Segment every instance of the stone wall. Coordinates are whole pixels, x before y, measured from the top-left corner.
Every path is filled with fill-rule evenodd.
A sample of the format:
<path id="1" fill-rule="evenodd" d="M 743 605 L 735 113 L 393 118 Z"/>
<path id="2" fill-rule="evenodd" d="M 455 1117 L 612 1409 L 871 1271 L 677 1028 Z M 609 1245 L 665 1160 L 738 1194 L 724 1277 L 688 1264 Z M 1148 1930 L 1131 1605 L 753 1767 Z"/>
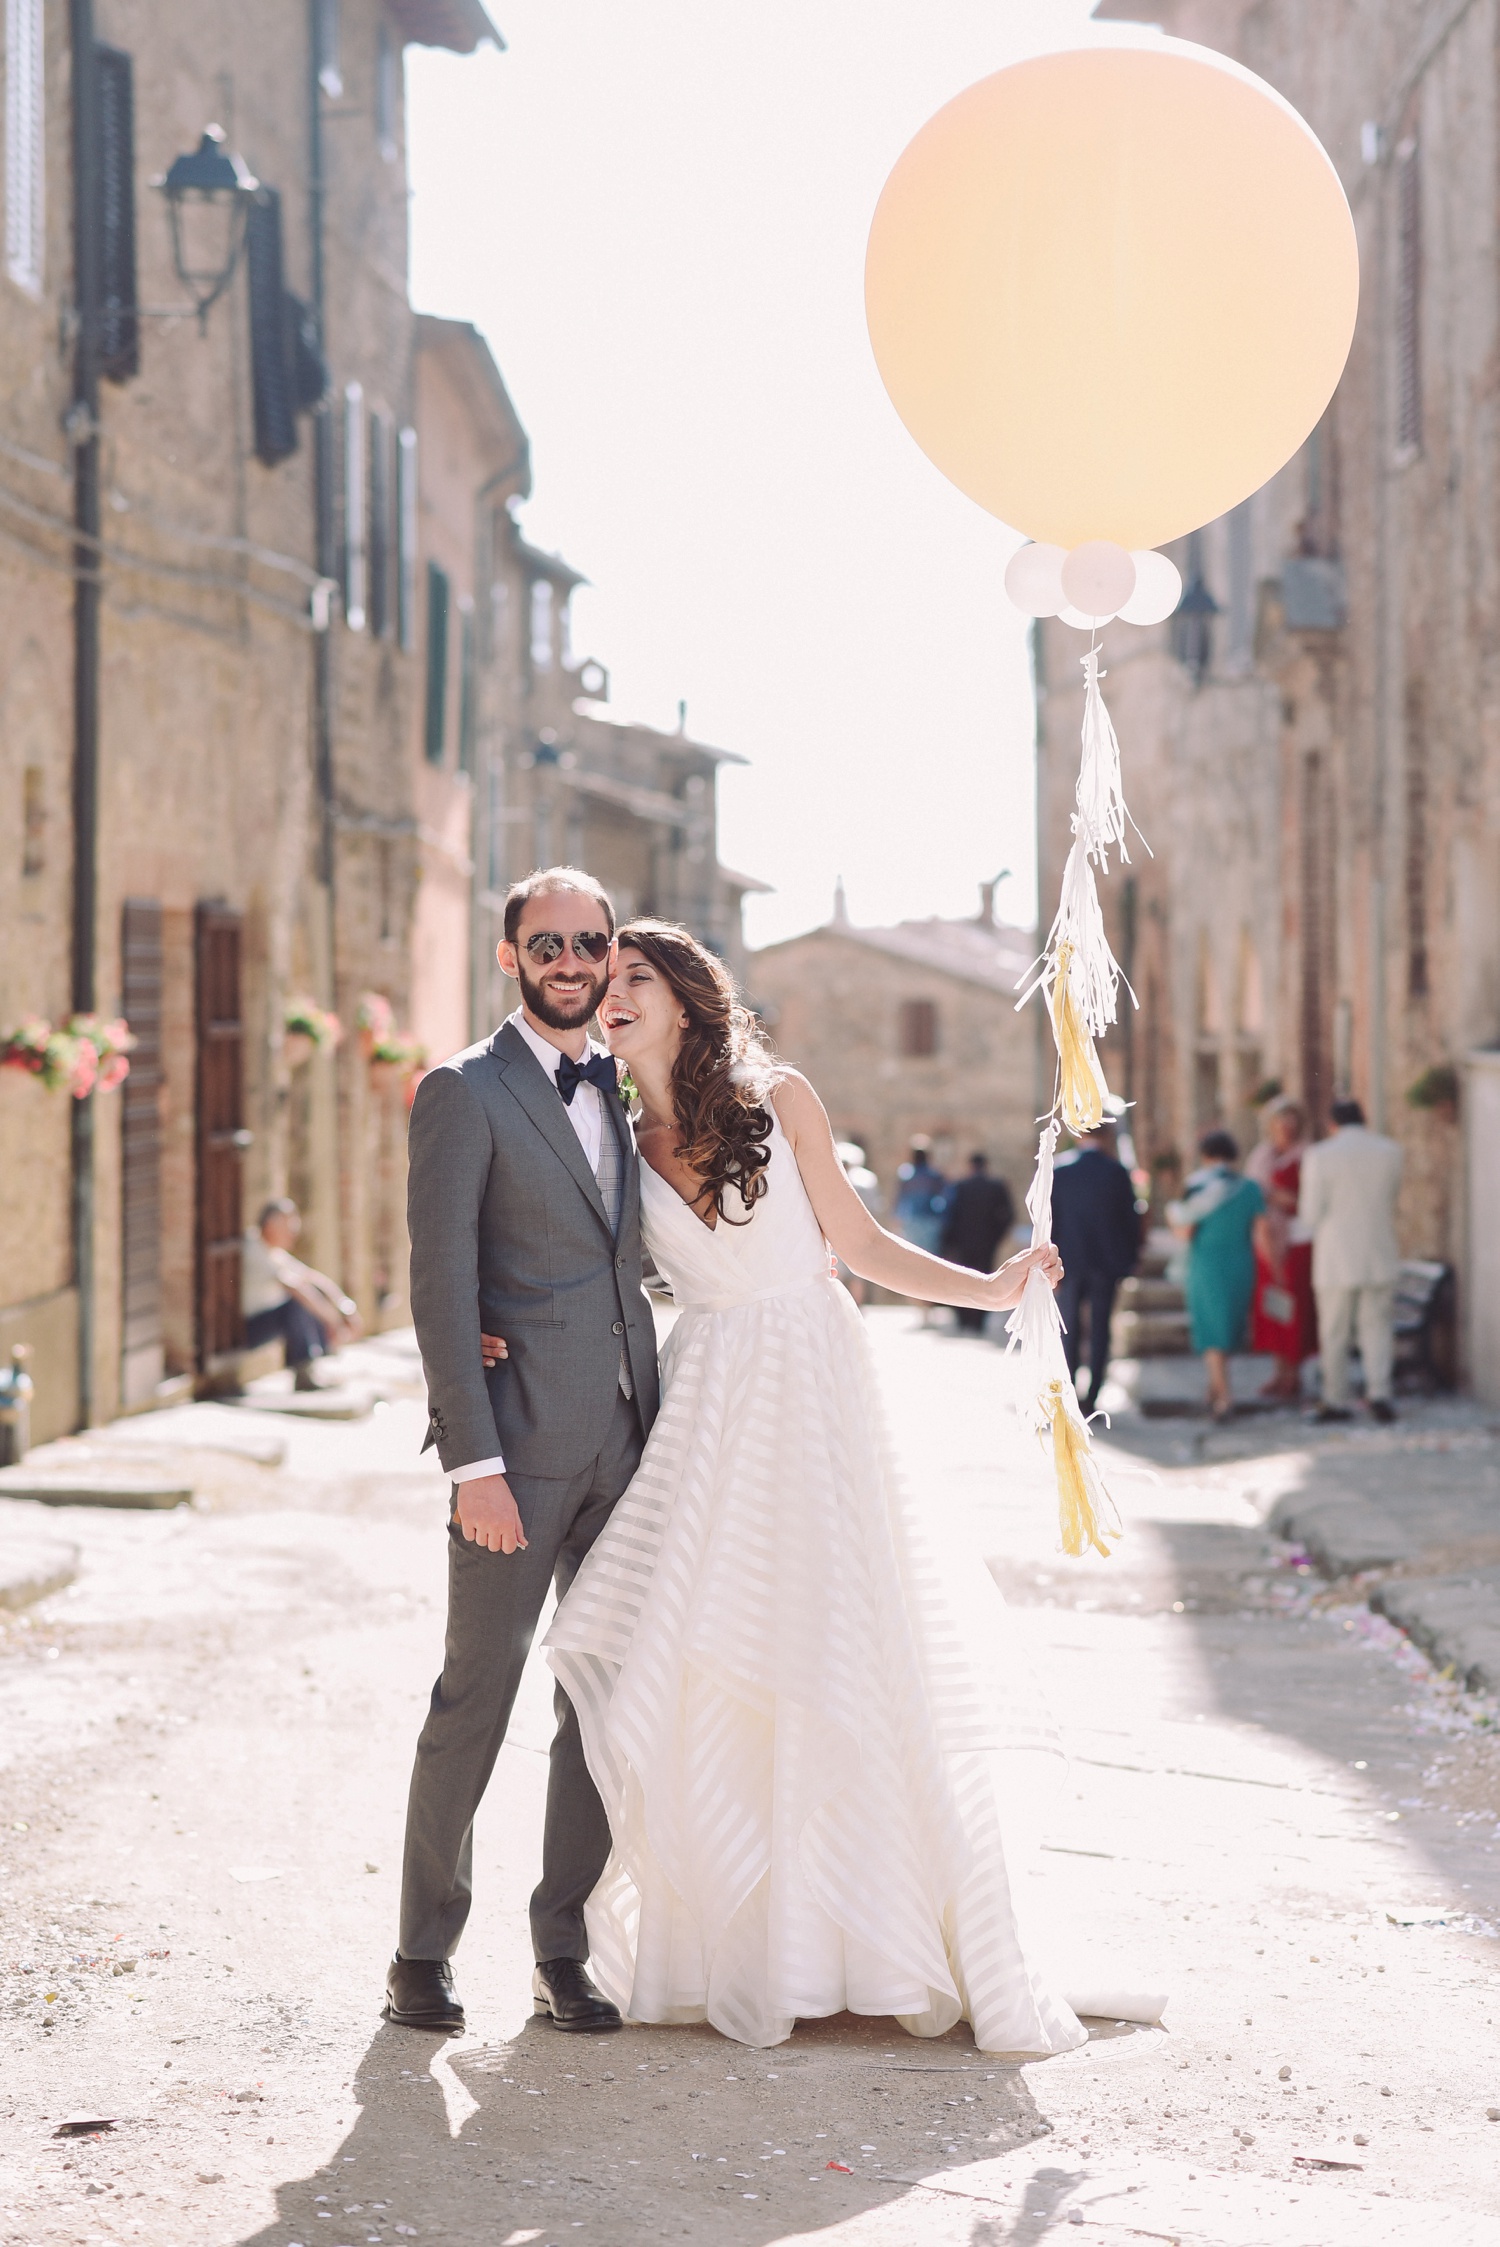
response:
<path id="1" fill-rule="evenodd" d="M 747 968 L 748 995 L 764 1015 L 775 1051 L 810 1078 L 828 1110 L 836 1135 L 859 1142 L 890 1206 L 897 1170 L 917 1132 L 933 1138 L 935 1163 L 949 1175 L 960 1172 L 972 1152 L 984 1151 L 1020 1203 L 1029 1184 L 1035 1159 L 1037 1030 L 1041 1017 L 1035 1005 L 1018 1014 L 1011 996 L 931 967 L 890 957 L 833 925 L 750 953 Z M 900 1051 L 899 1023 L 902 1001 L 930 1000 L 937 1008 L 937 1051 L 928 1058 L 906 1058 Z"/>

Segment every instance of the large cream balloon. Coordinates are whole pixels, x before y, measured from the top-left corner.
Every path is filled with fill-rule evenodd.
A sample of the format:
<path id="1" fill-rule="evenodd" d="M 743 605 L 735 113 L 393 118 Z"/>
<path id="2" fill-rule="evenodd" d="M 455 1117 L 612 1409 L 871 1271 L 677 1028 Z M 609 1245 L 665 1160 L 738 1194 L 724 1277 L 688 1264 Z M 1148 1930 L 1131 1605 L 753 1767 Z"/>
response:
<path id="1" fill-rule="evenodd" d="M 1358 259 L 1351 213 L 1333 165 L 1309 127 L 1271 87 L 1222 55 L 1174 39 L 1120 39 L 1020 62 L 974 85 L 940 110 L 907 146 L 880 194 L 865 264 L 867 319 L 880 372 L 897 411 L 925 453 L 966 493 L 1019 531 L 1069 549 L 1103 538 L 1129 549 L 1158 546 L 1214 518 L 1247 497 L 1295 453 L 1326 408 L 1349 352 L 1358 298 Z"/>

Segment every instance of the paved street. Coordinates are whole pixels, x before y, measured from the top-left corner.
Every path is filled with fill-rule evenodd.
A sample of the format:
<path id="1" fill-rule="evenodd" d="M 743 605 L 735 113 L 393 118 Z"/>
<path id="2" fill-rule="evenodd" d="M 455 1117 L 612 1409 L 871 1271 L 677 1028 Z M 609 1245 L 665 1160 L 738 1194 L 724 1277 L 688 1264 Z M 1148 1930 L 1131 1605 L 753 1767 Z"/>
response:
<path id="1" fill-rule="evenodd" d="M 1058 1557 L 1043 1469 L 1006 1408 L 1012 1376 L 1000 1352 L 885 1310 L 871 1315 L 901 1445 L 943 1538 L 993 1554 L 1072 1752 L 1027 1889 L 1078 1979 L 1171 1991 L 1163 2031 L 1097 2023 L 1086 2050 L 1045 2063 L 976 2054 L 965 2031 L 923 2045 L 885 2022 L 810 2023 L 776 2053 L 750 2053 L 701 2028 L 565 2041 L 529 2016 L 525 1903 L 537 1856 L 549 1708 L 546 1673 L 531 1676 L 480 1825 L 478 1906 L 459 1969 L 473 2033 L 451 2046 L 379 2022 L 410 1752 L 441 1647 L 444 1487 L 417 1452 L 424 1416 L 400 1337 L 363 1351 L 357 1371 L 383 1393 L 371 1416 L 342 1424 L 211 1413 L 166 1464 L 196 1490 L 193 1505 L 144 1511 L 0 1502 L 0 1536 L 78 1547 L 76 1582 L 0 1619 L 1 2239 L 9 2247 L 136 2239 L 168 2247 L 354 2247 L 373 2240 L 629 2247 L 659 2239 L 897 2247 L 1007 2247 L 1058 2233 L 1222 2247 L 1500 2243 L 1499 1748 L 1491 1704 L 1460 1692 L 1347 1582 L 1330 1586 L 1263 1524 L 1318 1476 L 1356 1494 L 1370 1462 L 1393 1488 L 1408 1455 L 1441 1482 L 1444 1443 L 1470 1480 L 1500 1449 L 1479 1415 L 1421 1406 L 1390 1434 L 1315 1453 L 1293 1419 L 1205 1436 L 1200 1423 L 1123 1414 L 1109 1452 L 1129 1538 L 1109 1563 Z M 129 1431 L 145 1470 L 164 1467 L 145 1420 Z M 59 2138 L 66 2118 L 114 2118 L 111 2131 Z M 223 1426 L 240 1431 L 241 1455 L 200 1447 Z"/>

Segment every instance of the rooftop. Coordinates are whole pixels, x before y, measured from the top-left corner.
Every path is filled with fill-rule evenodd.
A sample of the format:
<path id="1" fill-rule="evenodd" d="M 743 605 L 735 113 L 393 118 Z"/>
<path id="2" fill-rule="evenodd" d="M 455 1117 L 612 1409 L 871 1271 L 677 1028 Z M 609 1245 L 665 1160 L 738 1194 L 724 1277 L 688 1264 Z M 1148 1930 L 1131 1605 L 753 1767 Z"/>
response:
<path id="1" fill-rule="evenodd" d="M 935 916 L 904 921 L 889 926 L 859 927 L 848 920 L 840 883 L 831 920 L 819 928 L 762 949 L 757 958 L 781 952 L 812 937 L 833 937 L 1011 996 L 1037 957 L 1036 933 L 992 919 L 992 885 L 984 885 L 989 894 L 979 914 L 971 918 L 952 919 Z"/>
<path id="2" fill-rule="evenodd" d="M 463 54 L 473 53 L 480 44 L 490 42 L 503 52 L 506 44 L 480 0 L 391 0 L 391 10 L 404 40 L 421 45 L 444 48 Z"/>

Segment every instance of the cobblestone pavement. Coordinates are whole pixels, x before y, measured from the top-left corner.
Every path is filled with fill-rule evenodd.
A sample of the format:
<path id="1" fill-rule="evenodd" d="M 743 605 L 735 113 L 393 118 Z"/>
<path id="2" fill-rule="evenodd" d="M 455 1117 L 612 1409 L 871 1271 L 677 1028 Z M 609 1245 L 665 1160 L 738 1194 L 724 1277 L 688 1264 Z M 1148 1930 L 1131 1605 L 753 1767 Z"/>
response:
<path id="1" fill-rule="evenodd" d="M 1015 1376 L 997 1349 L 883 1310 L 870 1318 L 903 1451 L 938 1534 L 991 1554 L 1072 1753 L 1025 1890 L 1061 1948 L 1116 1983 L 1172 1992 L 1163 2031 L 1096 2025 L 1086 2050 L 1044 2063 L 977 2054 L 966 2032 L 919 2044 L 885 2021 L 808 2022 L 777 2052 L 747 2052 L 700 2028 L 564 2040 L 528 2015 L 525 1901 L 534 1873 L 549 1715 L 546 1673 L 531 1675 L 480 1824 L 478 1905 L 459 1968 L 473 2033 L 450 2045 L 379 2022 L 410 1751 L 440 1651 L 444 1497 L 398 1345 L 363 1361 L 384 1399 L 364 1421 L 278 1423 L 286 1457 L 178 1445 L 195 1503 L 169 1511 L 35 1508 L 39 1532 L 79 1549 L 75 1583 L 0 1621 L 0 2233 L 6 2247 L 140 2240 L 165 2247 L 352 2247 L 407 2238 L 470 2247 L 633 2247 L 656 2239 L 881 2247 L 998 2247 L 1066 2236 L 1230 2247 L 1500 2246 L 1499 1762 L 1493 1705 L 1440 1673 L 1352 1581 L 1327 1581 L 1266 1522 L 1308 1478 L 1309 1439 L 1297 1424 L 1212 1437 L 1125 1413 L 1106 1449 L 1130 1534 L 1109 1562 L 1058 1556 L 1043 1463 L 1007 1408 Z M 70 2117 L 113 2127 L 58 2136 Z M 180 1424 L 206 1445 L 213 1421 Z"/>

